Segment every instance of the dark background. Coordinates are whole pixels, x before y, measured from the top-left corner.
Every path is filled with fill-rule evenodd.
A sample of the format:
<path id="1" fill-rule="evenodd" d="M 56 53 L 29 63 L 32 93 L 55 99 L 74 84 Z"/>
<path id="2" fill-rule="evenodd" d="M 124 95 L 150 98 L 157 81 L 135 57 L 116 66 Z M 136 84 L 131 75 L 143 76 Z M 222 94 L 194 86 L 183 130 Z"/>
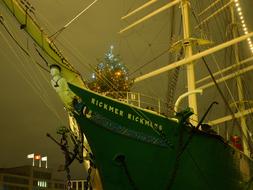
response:
<path id="1" fill-rule="evenodd" d="M 0 167 L 10 167 L 31 164 L 31 160 L 26 159 L 27 154 L 34 153 L 40 153 L 48 156 L 48 165 L 55 171 L 60 164 L 64 163 L 63 155 L 58 146 L 45 136 L 48 131 L 52 136 L 57 137 L 56 132 L 57 127 L 64 125 L 68 125 L 66 114 L 60 101 L 57 95 L 51 87 L 50 80 L 48 73 L 32 63 L 36 60 L 43 65 L 43 61 L 34 52 L 33 44 L 29 37 L 20 30 L 18 25 L 2 2 L 0 2 L 0 13 L 18 41 L 34 56 L 31 58 L 27 57 L 16 45 L 6 32 L 2 26 L 0 26 L 0 127 Z M 134 72 L 137 68 L 146 63 L 168 48 L 170 26 L 169 20 L 170 16 L 170 12 L 166 11 L 156 16 L 152 19 L 126 33 L 119 35 L 119 30 L 137 18 L 139 18 L 156 8 L 167 3 L 167 1 L 162 0 L 131 18 L 126 21 L 121 21 L 120 18 L 128 12 L 148 1 L 140 0 L 136 1 L 132 0 L 101 0 L 96 3 L 85 13 L 58 36 L 56 42 L 69 61 L 78 69 L 85 79 L 90 78 L 92 71 L 92 67 L 96 66 L 97 60 L 103 57 L 111 45 L 114 45 L 114 50 L 115 54 L 120 54 L 125 65 L 129 68 L 130 72 Z M 61 28 L 82 10 L 93 1 L 84 0 L 31 0 L 30 2 L 35 8 L 36 17 L 41 26 L 50 36 Z M 133 89 L 143 92 L 151 96 L 165 98 L 168 78 L 167 74 L 166 73 L 135 85 Z M 132 75 L 132 77 L 140 75 L 169 63 L 169 55 L 165 54 L 150 64 Z M 85 171 L 76 161 L 71 168 L 72 178 L 82 178 Z M 252 27 L 252 17 L 249 12 L 251 3 L 249 0 L 242 7 L 245 11 L 245 16 L 249 31 Z M 178 90 L 185 90 L 185 85 L 180 84 Z M 219 95 L 213 93 L 210 99 L 213 99 Z M 179 21 L 175 25 L 176 30 L 179 30 Z M 185 75 L 181 76 L 185 81 Z M 245 9 L 249 6 L 249 10 Z M 180 19 L 180 15 L 176 15 Z"/>

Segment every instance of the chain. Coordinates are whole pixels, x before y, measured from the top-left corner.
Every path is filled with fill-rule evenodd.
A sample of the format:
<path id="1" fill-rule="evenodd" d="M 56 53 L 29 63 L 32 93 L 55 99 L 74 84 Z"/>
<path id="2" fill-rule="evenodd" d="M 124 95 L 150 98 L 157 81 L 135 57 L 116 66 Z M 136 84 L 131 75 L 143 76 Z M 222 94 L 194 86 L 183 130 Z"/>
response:
<path id="1" fill-rule="evenodd" d="M 127 178 L 129 183 L 133 190 L 138 190 L 138 189 L 130 174 L 129 170 L 127 166 L 126 160 L 124 159 L 126 159 L 124 155 L 118 155 L 115 159 L 116 163 L 119 164 L 120 168 L 121 166 Z"/>
<path id="2" fill-rule="evenodd" d="M 65 155 L 65 169 L 67 177 L 67 190 L 71 190 L 71 179 L 70 170 L 68 166 L 69 166 L 68 162 L 69 163 L 71 159 L 69 154 L 68 151 L 68 144 L 67 137 L 65 133 L 64 134 L 63 132 L 62 137 L 60 141 L 61 146 L 62 144 L 61 148 L 63 151 Z"/>
<path id="3" fill-rule="evenodd" d="M 170 190 L 172 187 L 175 180 L 181 158 L 181 157 L 194 136 L 195 133 L 199 128 L 207 115 L 214 104 L 219 104 L 216 102 L 212 102 L 209 106 L 207 110 L 204 114 L 199 122 L 196 127 L 189 123 L 184 119 L 182 119 L 180 124 L 178 124 L 182 126 L 179 129 L 179 138 L 178 147 L 178 151 L 176 155 L 176 159 L 174 164 L 174 168 L 173 168 L 171 177 L 168 184 L 167 189 Z M 184 130 L 186 130 L 182 127 L 188 125 L 191 129 L 190 134 L 189 134 L 187 139 L 184 141 L 183 136 L 184 138 Z M 187 118 L 189 117 L 187 116 L 191 113 L 190 112 L 186 112 L 185 116 L 182 117 Z M 183 143 L 184 142 L 186 143 Z"/>
<path id="4" fill-rule="evenodd" d="M 66 171 L 67 179 L 67 190 L 71 190 L 71 180 L 70 171 L 69 167 L 72 162 L 76 159 L 81 163 L 83 162 L 83 157 L 81 156 L 82 152 L 81 148 L 85 148 L 82 143 L 72 136 L 70 136 L 72 141 L 74 144 L 74 150 L 73 152 L 69 151 L 68 138 L 67 140 L 68 135 L 67 135 L 70 131 L 66 128 L 65 127 L 61 127 L 56 133 L 61 135 L 60 143 L 49 134 L 47 132 L 47 136 L 52 140 L 58 145 L 59 145 L 61 149 L 65 156 L 65 161 L 64 168 L 58 170 L 61 171 Z M 89 175 L 90 177 L 90 174 Z"/>
<path id="5" fill-rule="evenodd" d="M 69 167 L 66 168 L 67 180 L 67 190 L 71 190 L 71 180 L 70 171 Z"/>
<path id="6" fill-rule="evenodd" d="M 84 189 L 87 190 L 92 190 L 91 181 L 91 176 L 93 165 L 91 161 L 89 161 L 89 163 L 88 174 L 84 185 Z"/>

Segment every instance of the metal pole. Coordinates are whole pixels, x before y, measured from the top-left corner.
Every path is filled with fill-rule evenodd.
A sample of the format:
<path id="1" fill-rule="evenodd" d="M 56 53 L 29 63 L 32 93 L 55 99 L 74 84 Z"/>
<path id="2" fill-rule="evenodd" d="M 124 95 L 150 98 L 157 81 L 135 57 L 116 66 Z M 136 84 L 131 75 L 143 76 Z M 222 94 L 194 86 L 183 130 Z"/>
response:
<path id="1" fill-rule="evenodd" d="M 185 93 L 180 96 L 179 97 L 176 102 L 174 108 L 175 112 L 179 112 L 178 111 L 179 104 L 183 98 L 188 96 L 192 94 L 197 94 L 198 93 L 202 94 L 203 92 L 203 90 L 201 89 L 197 89 L 193 91 L 189 91 Z"/>
<path id="2" fill-rule="evenodd" d="M 185 41 L 189 41 L 190 37 L 190 28 L 189 9 L 189 4 L 190 4 L 189 0 L 182 0 L 181 4 L 183 23 L 183 31 L 184 39 Z M 189 92 L 194 91 L 195 91 L 196 87 L 195 86 L 195 75 L 194 66 L 193 62 L 189 62 L 186 66 L 187 70 L 187 78 L 188 90 Z M 196 95 L 194 92 L 193 94 L 189 94 L 188 99 L 188 103 L 189 107 L 193 109 L 193 111 L 195 114 L 191 116 L 194 122 L 198 123 L 198 115 L 197 117 L 198 112 L 197 107 L 197 102 Z M 185 43 L 185 58 L 191 57 L 193 53 L 191 43 Z"/>
<path id="3" fill-rule="evenodd" d="M 241 118 L 240 116 L 240 122 L 242 130 L 241 139 L 242 137 L 243 150 L 246 155 L 250 156 L 250 149 L 248 143 L 248 135 L 247 128 L 246 119 L 243 115 Z M 245 106 L 243 102 L 244 98 L 244 94 L 242 84 L 242 80 L 240 76 L 239 75 L 236 79 L 237 88 L 238 94 L 239 103 L 238 108 L 236 104 L 236 107 L 239 112 L 240 112 L 243 110 L 245 110 Z M 234 11 L 234 5 L 236 4 L 232 4 L 232 5 L 230 8 L 231 12 L 232 24 L 233 27 L 232 32 L 233 38 L 236 37 L 236 33 L 237 27 L 235 27 L 236 25 L 236 19 Z M 235 62 L 238 63 L 239 63 L 239 53 L 237 44 L 236 43 L 233 47 L 235 55 Z"/>

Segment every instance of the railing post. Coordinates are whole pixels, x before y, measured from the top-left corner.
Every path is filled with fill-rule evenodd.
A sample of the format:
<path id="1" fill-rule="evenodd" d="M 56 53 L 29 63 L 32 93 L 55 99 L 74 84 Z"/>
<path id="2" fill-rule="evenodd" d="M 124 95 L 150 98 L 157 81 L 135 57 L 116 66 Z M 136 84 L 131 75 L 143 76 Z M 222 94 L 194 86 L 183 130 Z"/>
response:
<path id="1" fill-rule="evenodd" d="M 159 97 L 158 99 L 158 112 L 160 115 L 161 111 L 161 103 Z"/>
<path id="2" fill-rule="evenodd" d="M 141 102 L 140 97 L 140 93 L 137 93 L 138 103 L 139 108 L 141 105 L 140 100 Z"/>

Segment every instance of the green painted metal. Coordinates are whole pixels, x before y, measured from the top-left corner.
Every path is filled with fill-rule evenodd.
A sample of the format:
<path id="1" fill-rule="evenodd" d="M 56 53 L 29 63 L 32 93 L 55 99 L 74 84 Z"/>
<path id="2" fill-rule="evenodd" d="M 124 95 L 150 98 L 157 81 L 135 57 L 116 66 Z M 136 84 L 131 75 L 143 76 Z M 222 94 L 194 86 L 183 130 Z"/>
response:
<path id="1" fill-rule="evenodd" d="M 246 189 L 253 189 L 252 176 L 252 160 L 239 151 L 227 144 L 220 136 L 208 134 L 200 131 L 194 130 L 185 122 L 185 118 L 181 118 L 177 121 L 166 118 L 143 109 L 132 106 L 126 104 L 100 95 L 87 90 L 70 85 L 70 87 L 82 100 L 78 107 L 77 111 L 74 115 L 81 128 L 82 131 L 86 136 L 95 158 L 95 163 L 100 173 L 104 190 L 121 189 L 160 189 L 174 189 L 178 190 L 185 189 L 194 189 L 198 190 L 203 189 L 229 189 L 233 190 Z M 140 122 L 140 117 L 155 125 L 146 125 Z"/>
<path id="2" fill-rule="evenodd" d="M 195 130 L 186 122 L 186 118 L 182 116 L 178 118 L 170 119 L 152 112 L 99 95 L 85 88 L 81 77 L 78 73 L 59 52 L 53 43 L 44 33 L 29 14 L 22 7 L 16 0 L 2 0 L 17 19 L 24 29 L 34 40 L 48 56 L 53 62 L 49 67 L 56 65 L 61 69 L 61 73 L 68 83 L 71 89 L 81 100 L 80 102 L 75 104 L 76 110 L 71 110 L 86 137 L 94 155 L 96 167 L 98 168 L 102 180 L 103 190 L 143 189 L 148 190 L 160 189 L 158 190 L 169 189 L 175 190 L 188 189 L 200 190 L 205 189 L 228 189 L 232 190 L 249 189 L 253 189 L 252 178 L 252 172 L 253 164 L 252 160 L 223 141 L 221 137 Z"/>

